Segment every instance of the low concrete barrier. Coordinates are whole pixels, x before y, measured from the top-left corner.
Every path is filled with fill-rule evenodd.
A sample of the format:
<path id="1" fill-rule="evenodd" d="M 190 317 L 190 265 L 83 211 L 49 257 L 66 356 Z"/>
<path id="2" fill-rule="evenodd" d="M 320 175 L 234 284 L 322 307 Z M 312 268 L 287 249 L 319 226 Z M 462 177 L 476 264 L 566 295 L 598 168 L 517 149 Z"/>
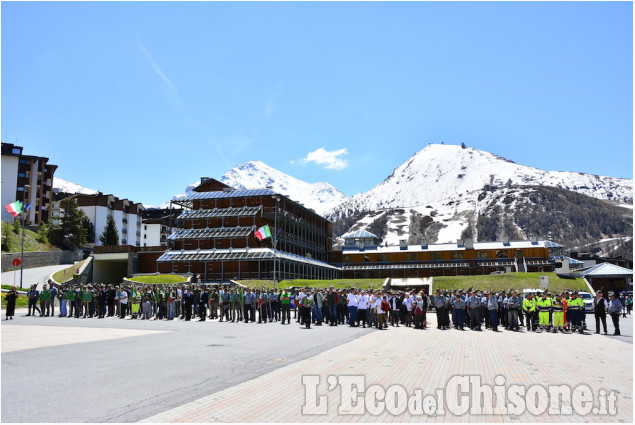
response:
<path id="1" fill-rule="evenodd" d="M 32 268 L 53 265 L 72 264 L 76 261 L 81 260 L 83 255 L 81 250 L 76 251 L 64 250 L 56 250 L 52 251 L 46 251 L 24 252 L 23 265 L 24 268 Z M 1 255 L 1 270 L 2 272 L 14 270 L 16 268 L 12 265 L 12 261 L 16 258 L 21 258 L 21 252 L 16 253 L 5 253 Z"/>

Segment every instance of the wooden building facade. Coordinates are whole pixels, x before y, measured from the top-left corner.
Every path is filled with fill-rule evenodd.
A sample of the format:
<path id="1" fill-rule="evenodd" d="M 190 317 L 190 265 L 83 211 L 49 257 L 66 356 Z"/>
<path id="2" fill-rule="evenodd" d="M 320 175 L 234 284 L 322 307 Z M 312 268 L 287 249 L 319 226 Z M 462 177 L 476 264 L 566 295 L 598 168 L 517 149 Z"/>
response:
<path id="1" fill-rule="evenodd" d="M 248 279 L 269 280 L 274 278 L 274 271 L 277 280 L 302 278 L 307 279 L 329 279 L 339 277 L 339 269 L 327 263 L 331 243 L 332 223 L 305 207 L 269 189 L 236 190 L 214 179 L 206 179 L 196 188 L 194 193 L 182 198 L 173 199 L 172 203 L 184 207 L 177 219 L 172 233 L 168 238 L 168 249 L 156 261 L 156 271 L 164 273 L 193 273 L 200 276 L 202 281 L 226 281 L 230 279 Z M 255 231 L 265 225 L 269 226 L 273 237 L 260 240 L 255 237 Z M 273 241 L 275 237 L 278 241 L 275 247 Z"/>

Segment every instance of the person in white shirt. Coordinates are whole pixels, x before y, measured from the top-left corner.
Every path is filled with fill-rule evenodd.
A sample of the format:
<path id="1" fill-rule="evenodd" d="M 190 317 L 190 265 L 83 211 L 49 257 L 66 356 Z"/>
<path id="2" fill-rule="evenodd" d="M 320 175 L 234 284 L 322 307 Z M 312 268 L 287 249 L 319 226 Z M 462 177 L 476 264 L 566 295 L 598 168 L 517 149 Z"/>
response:
<path id="1" fill-rule="evenodd" d="M 357 316 L 358 301 L 355 292 L 355 290 L 351 290 L 347 296 L 347 300 L 349 312 L 349 326 L 353 327 L 357 326 L 356 322 Z"/>
<path id="2" fill-rule="evenodd" d="M 407 327 L 411 327 L 413 312 L 413 301 L 409 293 L 406 293 L 404 298 L 403 303 L 406 307 L 406 317 L 405 321 Z"/>
<path id="3" fill-rule="evenodd" d="M 376 317 L 376 312 L 375 310 L 377 297 L 376 297 L 374 292 L 371 291 L 369 294 L 368 309 L 367 319 L 370 327 L 372 327 L 376 325 L 377 318 Z"/>
<path id="4" fill-rule="evenodd" d="M 119 295 L 120 300 L 119 300 L 121 305 L 120 308 L 121 315 L 120 318 L 123 319 L 125 318 L 126 310 L 127 309 L 128 297 L 127 291 L 126 291 L 122 288 Z"/>
<path id="5" fill-rule="evenodd" d="M 366 327 L 367 317 L 368 297 L 363 289 L 360 294 L 357 298 L 358 299 L 357 318 L 357 324 L 359 327 L 359 322 L 362 322 L 364 328 Z"/>

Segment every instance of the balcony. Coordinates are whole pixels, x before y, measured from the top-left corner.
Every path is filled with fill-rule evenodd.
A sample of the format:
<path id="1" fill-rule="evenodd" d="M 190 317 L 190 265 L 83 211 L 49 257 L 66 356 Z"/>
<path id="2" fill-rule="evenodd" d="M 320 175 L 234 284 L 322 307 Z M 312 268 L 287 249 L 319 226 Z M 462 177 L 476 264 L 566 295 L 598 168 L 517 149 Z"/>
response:
<path id="1" fill-rule="evenodd" d="M 123 228 L 122 231 L 123 234 L 127 234 L 127 229 Z"/>
<path id="2" fill-rule="evenodd" d="M 127 239 L 122 239 L 122 245 L 127 245 Z"/>
<path id="3" fill-rule="evenodd" d="M 136 234 L 139 238 L 141 236 L 141 232 L 139 231 L 137 231 Z"/>
<path id="4" fill-rule="evenodd" d="M 127 224 L 128 223 L 128 219 L 127 218 L 123 218 L 122 220 L 123 224 Z"/>

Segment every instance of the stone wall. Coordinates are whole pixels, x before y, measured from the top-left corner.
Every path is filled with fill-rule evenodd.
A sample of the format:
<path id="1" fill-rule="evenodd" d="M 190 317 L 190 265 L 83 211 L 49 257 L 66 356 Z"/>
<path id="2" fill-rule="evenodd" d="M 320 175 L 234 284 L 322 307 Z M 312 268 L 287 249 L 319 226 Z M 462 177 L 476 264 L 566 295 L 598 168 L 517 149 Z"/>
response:
<path id="1" fill-rule="evenodd" d="M 54 251 L 46 251 L 24 252 L 24 268 L 32 268 L 52 265 L 71 264 L 82 259 L 82 251 L 56 250 Z M 7 253 L 1 255 L 1 270 L 2 272 L 15 270 L 15 268 L 12 264 L 13 259 L 21 257 L 21 253 Z"/>

